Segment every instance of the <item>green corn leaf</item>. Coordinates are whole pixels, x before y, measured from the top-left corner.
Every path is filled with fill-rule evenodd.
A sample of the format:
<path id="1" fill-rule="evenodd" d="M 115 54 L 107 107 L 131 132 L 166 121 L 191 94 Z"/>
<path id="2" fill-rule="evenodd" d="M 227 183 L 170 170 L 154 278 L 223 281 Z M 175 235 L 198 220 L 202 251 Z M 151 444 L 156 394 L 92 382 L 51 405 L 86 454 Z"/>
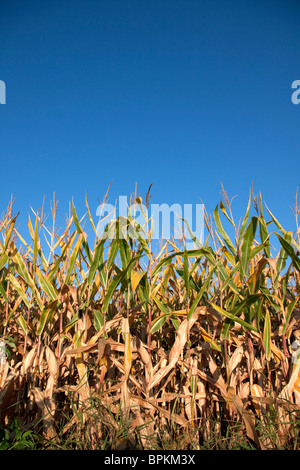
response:
<path id="1" fill-rule="evenodd" d="M 169 317 L 169 315 L 165 315 L 165 314 L 158 317 L 154 320 L 152 321 L 150 333 L 154 333 L 160 329 L 165 323 Z"/>
<path id="2" fill-rule="evenodd" d="M 165 314 L 170 314 L 169 309 L 169 308 L 165 306 L 162 302 L 159 301 L 155 295 L 152 295 L 152 298 L 156 304 L 159 310 Z"/>
<path id="3" fill-rule="evenodd" d="M 217 266 L 217 269 L 220 273 L 220 267 L 221 267 L 222 272 L 220 276 L 222 280 L 222 284 L 220 288 L 220 292 L 226 291 L 228 285 L 232 291 L 240 296 L 239 291 L 239 290 L 234 283 L 233 278 L 238 270 L 240 269 L 240 265 L 239 261 L 234 267 L 228 275 L 224 267 L 221 262 L 220 260 Z"/>
<path id="4" fill-rule="evenodd" d="M 288 253 L 284 248 L 282 244 L 281 243 L 281 248 L 279 252 L 278 258 L 276 266 L 277 272 L 278 277 L 285 268 L 287 259 L 288 259 Z M 285 232 L 284 237 L 285 241 L 289 244 L 291 243 L 292 237 L 292 236 L 291 232 Z M 278 278 L 277 276 L 276 283 L 276 287 L 278 283 Z"/>
<path id="5" fill-rule="evenodd" d="M 289 325 L 290 319 L 294 309 L 299 299 L 300 293 L 294 300 L 290 302 L 290 303 L 286 309 L 286 314 L 284 323 L 282 331 L 282 335 L 284 335 Z"/>
<path id="6" fill-rule="evenodd" d="M 15 263 L 16 263 L 16 267 L 19 274 L 28 285 L 32 285 L 33 281 L 30 275 L 22 258 L 15 246 L 14 247 L 12 251 L 12 257 Z"/>
<path id="7" fill-rule="evenodd" d="M 263 295 L 259 293 L 255 293 L 253 294 L 248 294 L 244 300 L 238 303 L 236 303 L 233 309 L 233 312 L 236 317 L 239 313 L 241 313 L 247 309 L 262 298 Z"/>
<path id="8" fill-rule="evenodd" d="M 51 320 L 56 309 L 57 309 L 58 301 L 59 300 L 55 300 L 55 301 L 50 302 L 42 311 L 38 325 L 36 334 L 39 336 L 43 333 L 45 327 Z"/>
<path id="9" fill-rule="evenodd" d="M 127 267 L 130 261 L 130 252 L 129 247 L 126 240 L 122 239 L 119 240 L 119 250 L 123 271 Z M 130 275 L 130 272 L 128 272 L 128 275 Z"/>
<path id="10" fill-rule="evenodd" d="M 99 311 L 97 310 L 93 310 L 94 318 L 94 325 L 97 332 L 99 332 L 101 329 L 104 323 L 104 318 L 103 314 Z"/>
<path id="11" fill-rule="evenodd" d="M 37 301 L 40 308 L 43 308 L 43 303 L 40 297 L 40 295 L 36 286 L 26 267 L 26 266 L 20 254 L 14 246 L 14 248 L 12 256 L 13 259 L 16 264 L 17 270 L 19 274 L 28 285 Z"/>
<path id="12" fill-rule="evenodd" d="M 190 292 L 189 277 L 189 273 L 188 256 L 186 248 L 184 251 L 183 260 L 183 275 L 186 291 L 187 298 L 189 299 Z"/>
<path id="13" fill-rule="evenodd" d="M 10 309 L 8 315 L 7 320 L 5 320 L 4 324 L 5 326 L 9 325 L 11 318 L 15 317 L 15 313 L 18 309 L 22 301 L 22 299 L 20 296 L 16 301 L 13 307 L 13 308 Z M 17 315 L 20 315 L 18 311 Z"/>
<path id="14" fill-rule="evenodd" d="M 232 319 L 226 318 L 224 322 L 223 323 L 221 333 L 221 340 L 225 339 L 229 339 L 229 333 L 232 328 L 233 328 L 235 323 L 234 322 Z"/>
<path id="15" fill-rule="evenodd" d="M 179 322 L 178 318 L 171 317 L 171 320 L 174 327 L 176 331 L 179 329 L 180 325 L 180 320 Z"/>
<path id="16" fill-rule="evenodd" d="M 216 310 L 222 315 L 231 320 L 240 324 L 246 328 L 246 330 L 250 330 L 258 332 L 257 328 L 256 328 L 252 325 L 235 316 L 235 315 L 226 311 L 220 307 L 215 304 L 211 302 L 211 306 Z"/>
<path id="17" fill-rule="evenodd" d="M 239 245 L 241 241 L 245 231 L 249 218 L 250 209 L 251 203 L 251 192 L 249 195 L 248 203 L 245 215 L 242 223 L 241 226 L 239 233 L 238 241 Z"/>
<path id="18" fill-rule="evenodd" d="M 269 311 L 268 309 L 265 316 L 264 326 L 263 337 L 263 342 L 265 350 L 266 355 L 266 359 L 269 361 L 270 360 L 271 352 L 271 321 Z"/>
<path id="19" fill-rule="evenodd" d="M 16 319 L 17 324 L 21 327 L 25 334 L 27 335 L 29 331 L 27 327 L 26 322 L 23 316 L 21 315 L 19 315 Z"/>
<path id="20" fill-rule="evenodd" d="M 81 247 L 83 237 L 83 233 L 80 233 L 77 240 L 76 244 L 71 255 L 68 267 L 65 280 L 65 284 L 68 284 L 69 280 L 75 264 L 79 251 Z"/>
<path id="21" fill-rule="evenodd" d="M 263 214 L 263 207 L 261 195 L 260 196 L 260 216 L 258 220 L 259 220 L 259 229 L 261 241 L 263 244 L 266 243 L 264 250 L 266 257 L 269 258 L 271 257 L 270 245 L 268 241 L 269 239 L 269 235 L 267 227 L 267 223 L 265 221 Z"/>
<path id="22" fill-rule="evenodd" d="M 212 269 L 208 277 L 204 283 L 202 287 L 196 296 L 189 310 L 187 317 L 188 321 L 191 318 L 194 312 L 203 296 L 206 291 L 207 293 L 209 286 L 210 280 L 214 273 L 216 268 Z"/>
<path id="23" fill-rule="evenodd" d="M 38 235 L 39 221 L 39 217 L 37 213 L 36 218 L 35 224 L 34 239 L 33 257 L 34 265 L 34 273 L 36 269 L 37 258 L 38 242 Z"/>
<path id="24" fill-rule="evenodd" d="M 66 245 L 65 243 L 65 245 L 60 256 L 58 258 L 51 269 L 49 270 L 48 275 L 48 280 L 51 281 L 58 271 L 61 266 L 62 261 L 65 259 L 66 252 L 70 244 L 71 247 L 76 236 L 76 232 L 74 234 L 73 240 L 72 242 L 72 236 Z"/>
<path id="25" fill-rule="evenodd" d="M 203 247 L 199 240 L 196 237 L 192 231 L 188 223 L 185 219 L 181 218 L 180 218 L 184 223 L 186 226 L 191 237 L 191 239 L 195 244 L 197 247 L 201 249 Z"/>
<path id="26" fill-rule="evenodd" d="M 8 279 L 10 283 L 11 283 L 18 293 L 20 297 L 21 297 L 25 304 L 28 308 L 31 308 L 31 305 L 26 295 L 25 294 L 23 289 L 15 277 L 10 273 L 8 275 Z"/>
<path id="27" fill-rule="evenodd" d="M 93 229 L 96 236 L 98 235 L 98 233 L 94 224 L 90 211 L 87 199 L 87 195 L 85 193 L 85 200 L 88 213 L 89 220 L 91 224 Z"/>
<path id="28" fill-rule="evenodd" d="M 236 264 L 236 259 L 229 250 L 225 247 L 223 249 L 223 253 L 228 262 L 233 266 Z"/>
<path id="29" fill-rule="evenodd" d="M 286 294 L 288 290 L 289 286 L 290 276 L 291 276 L 292 264 L 290 264 L 290 265 L 287 270 L 287 271 L 283 277 L 282 278 L 282 297 L 283 301 L 286 297 Z"/>
<path id="30" fill-rule="evenodd" d="M 289 240 L 282 238 L 277 232 L 276 234 L 284 250 L 287 254 L 292 260 L 292 262 L 295 268 L 300 272 L 300 260 L 298 256 L 296 254 L 290 242 L 292 239 L 292 235 L 290 232 L 286 232 L 285 237 L 287 233 L 288 235 L 289 233 Z"/>
<path id="31" fill-rule="evenodd" d="M 51 283 L 47 277 L 43 275 L 43 274 L 37 267 L 36 273 L 41 286 L 44 291 L 51 300 L 56 300 L 58 296 L 58 293 L 56 289 Z"/>
<path id="32" fill-rule="evenodd" d="M 114 263 L 114 261 L 118 252 L 119 248 L 118 240 L 114 238 L 111 244 L 109 253 L 107 261 L 107 270 L 109 270 L 112 266 Z"/>
<path id="33" fill-rule="evenodd" d="M 283 235 L 285 234 L 285 230 L 284 229 L 276 218 L 271 212 L 267 206 L 266 204 L 267 211 L 269 212 L 269 213 L 273 221 L 279 230 L 282 234 Z"/>
<path id="34" fill-rule="evenodd" d="M 162 268 L 167 266 L 171 264 L 172 260 L 176 257 L 183 257 L 184 255 L 184 251 L 179 251 L 177 252 L 167 256 L 160 261 L 153 270 L 152 273 L 152 278 L 154 278 L 157 273 L 162 270 Z M 201 249 L 187 250 L 187 256 L 190 257 L 194 257 L 196 258 L 210 253 L 210 251 L 206 249 L 202 248 Z M 214 252 L 211 249 L 212 253 Z"/>
<path id="35" fill-rule="evenodd" d="M 241 247 L 241 259 L 240 263 L 241 279 L 243 279 L 246 274 L 248 267 L 249 261 L 253 255 L 252 251 L 252 247 L 255 235 L 258 219 L 257 217 L 252 217 L 243 237 L 243 241 Z"/>
<path id="36" fill-rule="evenodd" d="M 82 229 L 80 225 L 80 224 L 75 207 L 72 201 L 72 212 L 74 223 L 79 234 L 83 233 L 82 232 Z"/>
<path id="37" fill-rule="evenodd" d="M 125 277 L 125 273 L 121 271 L 121 272 L 116 275 L 112 280 L 109 285 L 105 296 L 104 298 L 103 305 L 102 309 L 103 313 L 106 313 L 108 309 L 110 301 L 116 289 L 121 282 L 124 277 Z"/>
<path id="38" fill-rule="evenodd" d="M 8 260 L 8 255 L 3 252 L 1 256 L 0 257 L 0 272 L 6 264 Z"/>
<path id="39" fill-rule="evenodd" d="M 285 236 L 286 232 L 286 231 L 281 225 L 279 222 L 267 207 L 267 209 L 269 213 L 272 218 L 273 221 L 282 235 Z M 300 251 L 300 247 L 292 237 L 291 242 L 298 251 Z"/>
<path id="40" fill-rule="evenodd" d="M 217 205 L 214 211 L 214 218 L 218 231 L 222 238 L 225 243 L 234 256 L 236 256 L 236 250 L 231 241 L 229 237 L 225 231 L 222 225 L 219 215 L 218 209 L 218 205 Z"/>
<path id="41" fill-rule="evenodd" d="M 235 225 L 234 222 L 228 214 L 226 210 L 226 208 L 222 200 L 220 202 L 220 209 L 227 219 L 231 224 L 235 229 Z"/>
<path id="42" fill-rule="evenodd" d="M 103 313 L 106 313 L 108 309 L 111 298 L 112 298 L 113 294 L 118 286 L 122 281 L 122 280 L 126 278 L 128 270 L 129 270 L 132 264 L 143 256 L 142 254 L 137 254 L 136 256 L 131 259 L 128 265 L 125 269 L 125 270 L 119 272 L 112 280 L 109 286 L 108 287 L 106 294 L 103 301 L 103 305 L 102 309 Z"/>
<path id="43" fill-rule="evenodd" d="M 100 240 L 97 244 L 95 249 L 94 256 L 92 263 L 89 270 L 88 279 L 88 283 L 91 284 L 95 276 L 95 274 L 100 265 L 100 260 L 104 250 L 104 240 Z"/>
<path id="44" fill-rule="evenodd" d="M 240 295 L 239 290 L 232 280 L 232 276 L 235 274 L 232 272 L 228 275 L 228 274 L 223 264 L 222 260 L 218 259 L 213 252 L 212 250 L 211 254 L 207 249 L 206 257 L 210 262 L 215 269 L 216 275 L 218 275 L 222 281 L 222 285 L 221 290 L 224 290 L 228 285 L 232 291 L 236 294 Z M 239 267 L 238 263 L 234 269 L 235 273 Z"/>
<path id="45" fill-rule="evenodd" d="M 8 302 L 7 295 L 6 297 L 6 293 L 3 286 L 1 282 L 0 283 L 0 296 L 2 296 L 5 301 Z"/>
<path id="46" fill-rule="evenodd" d="M 72 212 L 74 223 L 76 227 L 77 231 L 79 235 L 82 235 L 81 240 L 82 238 L 82 245 L 86 253 L 88 260 L 90 264 L 92 263 L 92 259 L 89 247 L 83 235 L 83 231 L 80 225 L 80 224 L 76 211 L 74 204 L 72 202 Z"/>
<path id="47" fill-rule="evenodd" d="M 196 283 L 194 279 L 191 277 L 191 273 L 189 273 L 189 279 L 188 281 L 189 285 L 189 289 L 193 289 L 194 291 L 199 292 L 199 287 Z M 184 280 L 184 270 L 180 268 L 176 268 L 175 270 L 178 275 Z M 166 278 L 166 282 L 168 279 L 169 278 Z M 167 272 L 170 273 L 170 270 Z M 163 286 L 166 287 L 166 286 L 167 285 Z"/>
<path id="48" fill-rule="evenodd" d="M 195 399 L 197 391 L 198 378 L 197 375 L 192 375 L 190 381 L 190 386 L 192 394 L 193 399 Z"/>
<path id="49" fill-rule="evenodd" d="M 255 246 L 251 249 L 249 260 L 250 261 L 252 259 L 269 245 L 269 244 L 267 241 L 266 243 Z"/>
<path id="50" fill-rule="evenodd" d="M 63 334 L 67 333 L 77 322 L 78 320 L 78 313 L 79 312 L 75 313 L 71 319 L 63 328 Z"/>
<path id="51" fill-rule="evenodd" d="M 263 297 L 256 303 L 258 304 L 254 304 L 254 308 L 255 314 L 256 324 L 259 331 L 260 328 L 260 324 L 261 320 L 263 317 L 263 311 L 264 299 Z"/>
<path id="52" fill-rule="evenodd" d="M 3 248 L 3 251 L 4 253 L 7 249 L 9 242 L 11 238 L 12 234 L 15 224 L 17 218 L 19 214 L 16 215 L 10 222 L 9 228 L 5 238 L 5 240 Z"/>
<path id="53" fill-rule="evenodd" d="M 144 302 L 149 302 L 149 300 L 150 290 L 148 277 L 146 275 L 142 277 L 137 288 L 138 292 L 139 299 Z"/>
<path id="54" fill-rule="evenodd" d="M 104 261 L 104 257 L 102 252 L 100 259 L 100 263 L 98 267 L 99 277 L 100 275 L 100 280 L 103 286 L 107 287 L 108 279 L 108 274 L 107 269 L 104 268 L 107 266 L 105 262 Z"/>

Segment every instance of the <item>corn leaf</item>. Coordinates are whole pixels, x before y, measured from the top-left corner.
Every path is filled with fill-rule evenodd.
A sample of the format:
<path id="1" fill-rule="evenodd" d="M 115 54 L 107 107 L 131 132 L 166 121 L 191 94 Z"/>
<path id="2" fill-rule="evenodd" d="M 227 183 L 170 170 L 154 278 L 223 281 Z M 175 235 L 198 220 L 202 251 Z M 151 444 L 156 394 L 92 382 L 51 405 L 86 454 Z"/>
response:
<path id="1" fill-rule="evenodd" d="M 263 337 L 263 342 L 265 350 L 266 355 L 266 359 L 269 361 L 270 360 L 271 350 L 271 321 L 269 311 L 268 309 L 265 316 L 264 326 Z"/>

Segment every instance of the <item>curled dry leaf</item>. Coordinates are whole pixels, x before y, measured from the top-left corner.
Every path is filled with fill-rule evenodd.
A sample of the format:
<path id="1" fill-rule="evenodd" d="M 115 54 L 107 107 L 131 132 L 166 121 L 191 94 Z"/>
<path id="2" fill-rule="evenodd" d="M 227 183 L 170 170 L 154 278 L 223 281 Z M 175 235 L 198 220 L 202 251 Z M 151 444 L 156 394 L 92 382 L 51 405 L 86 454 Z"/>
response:
<path id="1" fill-rule="evenodd" d="M 284 387 L 279 395 L 279 398 L 281 398 L 285 399 L 289 401 L 292 401 L 292 394 L 294 390 L 298 388 L 300 384 L 300 361 L 297 361 L 299 362 L 295 365 L 294 365 L 290 379 L 287 385 Z"/>
<path id="2" fill-rule="evenodd" d="M 170 411 L 168 411 L 163 408 L 158 406 L 155 401 L 154 399 L 144 399 L 137 396 L 131 396 L 131 398 L 132 402 L 149 409 L 153 411 L 152 412 L 156 410 L 169 420 L 173 421 L 177 424 L 184 427 L 188 426 L 188 420 L 177 414 Z"/>
<path id="3" fill-rule="evenodd" d="M 40 410 L 40 415 L 43 420 L 43 433 L 47 439 L 51 439 L 56 436 L 55 423 L 54 419 L 55 407 L 52 397 L 49 397 L 47 392 L 43 391 L 38 387 L 34 387 L 29 391 L 29 395 L 33 395 L 35 402 Z"/>
<path id="4" fill-rule="evenodd" d="M 252 385 L 251 386 L 251 398 L 255 409 L 258 413 L 260 415 L 265 411 L 265 407 L 262 402 L 261 400 L 257 399 L 258 398 L 262 398 L 264 397 L 264 393 L 262 387 L 258 384 L 254 384 Z"/>
<path id="5" fill-rule="evenodd" d="M 182 353 L 187 341 L 188 333 L 194 324 L 197 320 L 200 311 L 196 309 L 190 319 L 185 319 L 181 324 L 177 331 L 176 338 L 174 343 L 171 349 L 169 357 L 169 364 L 157 371 L 153 377 L 150 381 L 148 385 L 148 390 L 150 390 L 159 383 L 175 366 L 179 358 Z"/>
<path id="6" fill-rule="evenodd" d="M 247 436 L 254 442 L 259 450 L 265 450 L 265 447 L 258 437 L 255 427 L 255 423 L 251 411 L 245 409 L 245 406 L 241 398 L 233 393 L 233 391 L 229 389 L 227 393 L 226 400 L 229 405 L 240 415 L 245 425 L 246 431 Z"/>
<path id="7" fill-rule="evenodd" d="M 27 354 L 23 359 L 23 364 L 21 370 L 21 372 L 24 376 L 26 373 L 30 368 L 33 364 L 36 358 L 37 346 L 36 344 Z"/>
<path id="8" fill-rule="evenodd" d="M 228 376 L 231 377 L 231 375 L 236 367 L 240 364 L 242 359 L 244 355 L 244 348 L 242 344 L 241 346 L 237 347 L 231 357 L 228 363 L 227 370 L 228 372 Z"/>
<path id="9" fill-rule="evenodd" d="M 46 346 L 45 351 L 46 358 L 48 365 L 50 373 L 55 379 L 56 377 L 59 369 L 58 362 L 54 353 L 49 346 Z"/>

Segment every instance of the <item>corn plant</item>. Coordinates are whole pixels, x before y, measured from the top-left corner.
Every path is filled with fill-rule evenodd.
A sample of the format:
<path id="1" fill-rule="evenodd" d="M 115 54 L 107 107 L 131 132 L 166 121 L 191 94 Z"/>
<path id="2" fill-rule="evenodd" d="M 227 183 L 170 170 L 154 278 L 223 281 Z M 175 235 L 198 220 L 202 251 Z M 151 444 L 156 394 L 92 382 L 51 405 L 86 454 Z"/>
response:
<path id="1" fill-rule="evenodd" d="M 102 447 L 117 433 L 119 410 L 129 423 L 125 443 L 139 442 L 144 449 L 157 442 L 162 431 L 175 436 L 178 428 L 192 436 L 190 444 L 196 448 L 200 440 L 209 442 L 216 423 L 239 423 L 239 429 L 256 449 L 282 448 L 294 439 L 300 400 L 300 361 L 295 360 L 295 345 L 300 339 L 299 285 L 300 265 L 299 228 L 293 233 L 284 229 L 268 207 L 264 210 L 262 198 L 252 198 L 255 214 L 251 216 L 251 192 L 243 220 L 237 225 L 233 216 L 231 204 L 223 188 L 222 198 L 211 217 L 206 213 L 205 220 L 208 236 L 203 245 L 194 236 L 195 248 L 190 250 L 173 239 L 164 241 L 154 250 L 152 222 L 144 212 L 145 226 L 137 224 L 132 213 L 108 223 L 103 234 L 99 236 L 86 198 L 86 214 L 80 218 L 73 203 L 61 234 L 56 226 L 57 205 L 55 197 L 51 206 L 52 224 L 47 226 L 43 208 L 28 218 L 28 241 L 17 227 L 12 200 L 0 222 L 0 338 L 4 347 L 6 360 L 0 362 L 0 425 L 4 427 L 17 416 L 23 416 L 25 429 L 35 431 L 40 426 L 45 438 L 54 445 L 59 437 L 83 428 L 91 448 Z M 277 411 L 270 436 L 258 431 L 269 425 L 270 413 L 275 407 Z M 275 237 L 280 247 L 277 256 L 272 255 L 271 240 Z M 134 193 L 134 201 L 143 211 L 142 198 Z M 126 236 L 129 230 L 135 231 L 135 238 Z M 225 222 L 235 236 L 230 237 Z M 149 203 L 149 190 L 146 196 L 146 208 Z"/>

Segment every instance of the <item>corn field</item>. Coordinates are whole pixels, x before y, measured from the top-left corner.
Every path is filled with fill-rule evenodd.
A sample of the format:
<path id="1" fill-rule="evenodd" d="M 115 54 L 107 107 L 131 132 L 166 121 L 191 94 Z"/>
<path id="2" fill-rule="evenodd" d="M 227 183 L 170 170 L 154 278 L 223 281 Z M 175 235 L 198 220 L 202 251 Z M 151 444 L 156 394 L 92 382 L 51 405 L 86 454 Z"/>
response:
<path id="1" fill-rule="evenodd" d="M 63 229 L 57 229 L 57 202 L 53 198 L 50 227 L 43 211 L 32 211 L 28 218 L 28 238 L 20 231 L 11 200 L 0 221 L 0 430 L 10 429 L 13 419 L 23 432 L 40 433 L 45 448 L 60 448 L 62 441 L 83 440 L 82 446 L 90 449 L 155 448 L 197 449 L 204 445 L 213 449 L 216 440 L 246 442 L 253 449 L 299 448 L 300 364 L 297 347 L 300 343 L 300 244 L 298 223 L 295 232 L 286 231 L 260 197 L 250 195 L 245 214 L 237 226 L 232 214 L 231 204 L 224 193 L 211 217 L 205 211 L 206 238 L 202 245 L 194 238 L 194 249 L 187 249 L 184 241 L 164 240 L 154 246 L 152 221 L 148 219 L 145 226 L 136 226 L 138 237 L 119 237 L 121 229 L 136 225 L 132 216 L 109 223 L 100 237 L 86 198 L 86 213 L 80 218 L 72 202 Z M 134 194 L 134 203 L 141 206 L 143 199 Z M 272 236 L 280 248 L 275 256 Z M 224 228 L 226 223 L 234 235 Z M 299 211 L 296 206 L 296 223 Z"/>

